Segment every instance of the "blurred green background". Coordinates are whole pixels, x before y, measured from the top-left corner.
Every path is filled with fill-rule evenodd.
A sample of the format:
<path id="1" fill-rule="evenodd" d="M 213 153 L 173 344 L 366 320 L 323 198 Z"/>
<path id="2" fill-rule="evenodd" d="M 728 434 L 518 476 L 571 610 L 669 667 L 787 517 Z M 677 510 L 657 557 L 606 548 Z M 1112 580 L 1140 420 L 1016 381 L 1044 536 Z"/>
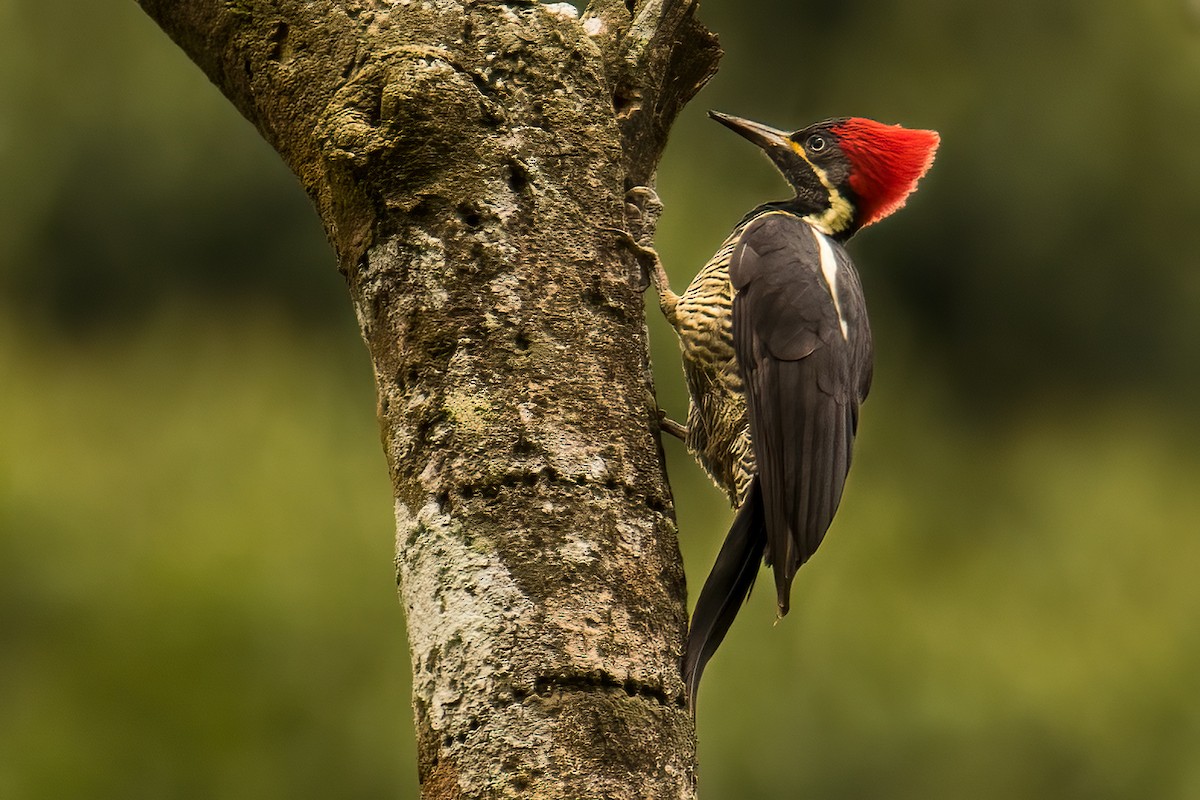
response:
<path id="1" fill-rule="evenodd" d="M 772 169 L 744 142 L 703 118 L 708 107 L 792 128 L 829 115 L 858 114 L 942 131 L 940 158 L 906 211 L 851 243 L 870 301 L 879 359 L 844 506 L 819 556 L 799 576 L 790 617 L 776 626 L 769 592 L 757 592 L 706 675 L 699 717 L 702 795 L 711 798 L 1200 798 L 1200 107 L 1200 3 L 1190 0 L 1032 2 L 705 0 L 702 15 L 728 51 L 720 73 L 680 119 L 660 174 L 660 250 L 681 287 L 747 209 L 784 191 Z M 0 0 L 0 617 L 0 798 L 416 797 L 403 621 L 393 585 L 391 501 L 375 423 L 370 368 L 327 243 L 301 189 L 257 134 L 134 5 Z M 730 516 L 720 497 L 673 441 L 667 445 L 692 593 L 703 580 Z M 674 341 L 656 317 L 653 329 L 661 402 L 678 418 L 685 409 Z"/>

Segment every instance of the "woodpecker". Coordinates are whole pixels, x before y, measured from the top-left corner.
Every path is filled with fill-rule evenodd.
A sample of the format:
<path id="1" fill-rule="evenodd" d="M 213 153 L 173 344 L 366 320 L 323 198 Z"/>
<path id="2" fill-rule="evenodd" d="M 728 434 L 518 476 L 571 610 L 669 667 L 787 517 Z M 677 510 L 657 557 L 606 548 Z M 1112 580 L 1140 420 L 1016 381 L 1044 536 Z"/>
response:
<path id="1" fill-rule="evenodd" d="M 852 117 L 827 120 L 790 133 L 715 111 L 708 116 L 759 146 L 790 184 L 795 197 L 758 206 L 745 216 L 681 296 L 671 292 L 662 263 L 654 256 L 651 274 L 663 313 L 679 335 L 690 399 L 686 429 L 667 421 L 738 511 L 695 606 L 682 669 L 693 708 L 701 674 L 749 593 L 762 561 L 773 569 L 779 618 L 787 614 L 793 577 L 819 546 L 838 508 L 850 464 L 861 404 L 869 391 L 872 375 L 872 341 L 860 279 L 843 245 L 853 234 L 899 210 L 931 165 L 940 140 L 938 134 Z"/>

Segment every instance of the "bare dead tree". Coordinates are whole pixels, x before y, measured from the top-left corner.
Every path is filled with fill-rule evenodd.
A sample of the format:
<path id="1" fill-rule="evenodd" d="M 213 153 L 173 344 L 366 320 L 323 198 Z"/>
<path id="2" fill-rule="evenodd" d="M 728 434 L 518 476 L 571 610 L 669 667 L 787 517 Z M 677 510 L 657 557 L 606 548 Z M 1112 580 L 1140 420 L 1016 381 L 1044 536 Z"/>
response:
<path id="1" fill-rule="evenodd" d="M 640 270 L 615 231 L 633 225 L 643 241 L 653 234 L 653 213 L 627 215 L 626 191 L 651 183 L 674 116 L 715 71 L 720 54 L 715 38 L 695 20 L 696 0 L 595 0 L 581 17 L 569 5 L 479 0 L 139 0 L 142 6 L 281 154 L 313 199 L 337 255 L 375 370 L 381 431 L 395 493 L 397 574 L 408 618 L 422 797 L 688 798 L 694 795 L 694 728 L 684 697 L 679 658 L 686 622 L 684 582 L 649 370 Z"/>

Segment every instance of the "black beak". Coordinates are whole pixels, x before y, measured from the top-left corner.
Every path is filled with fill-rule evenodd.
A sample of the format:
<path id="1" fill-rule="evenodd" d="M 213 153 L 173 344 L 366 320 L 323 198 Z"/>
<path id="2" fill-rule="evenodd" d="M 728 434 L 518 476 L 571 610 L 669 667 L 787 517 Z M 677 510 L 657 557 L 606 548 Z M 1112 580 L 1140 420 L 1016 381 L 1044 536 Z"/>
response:
<path id="1" fill-rule="evenodd" d="M 757 145 L 769 154 L 777 148 L 782 148 L 789 153 L 793 152 L 792 147 L 787 133 L 756 122 L 710 110 L 708 116 Z"/>

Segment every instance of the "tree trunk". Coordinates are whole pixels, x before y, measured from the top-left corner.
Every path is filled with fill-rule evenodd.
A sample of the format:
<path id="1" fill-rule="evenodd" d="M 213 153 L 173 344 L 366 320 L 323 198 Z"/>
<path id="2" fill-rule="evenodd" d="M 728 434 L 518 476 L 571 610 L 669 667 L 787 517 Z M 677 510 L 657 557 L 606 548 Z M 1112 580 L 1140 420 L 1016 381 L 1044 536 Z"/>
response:
<path id="1" fill-rule="evenodd" d="M 140 0 L 143 6 L 283 156 L 313 199 L 336 251 L 375 370 L 382 438 L 395 491 L 397 576 L 408 616 L 422 797 L 688 798 L 694 795 L 694 730 L 684 697 L 679 658 L 686 622 L 684 579 L 659 443 L 638 266 L 614 230 L 627 228 L 625 193 L 650 183 L 673 117 L 716 69 L 716 39 L 694 20 L 695 0 L 596 0 L 580 20 L 572 6 L 477 0 Z M 638 235 L 653 234 L 650 214 Z"/>

